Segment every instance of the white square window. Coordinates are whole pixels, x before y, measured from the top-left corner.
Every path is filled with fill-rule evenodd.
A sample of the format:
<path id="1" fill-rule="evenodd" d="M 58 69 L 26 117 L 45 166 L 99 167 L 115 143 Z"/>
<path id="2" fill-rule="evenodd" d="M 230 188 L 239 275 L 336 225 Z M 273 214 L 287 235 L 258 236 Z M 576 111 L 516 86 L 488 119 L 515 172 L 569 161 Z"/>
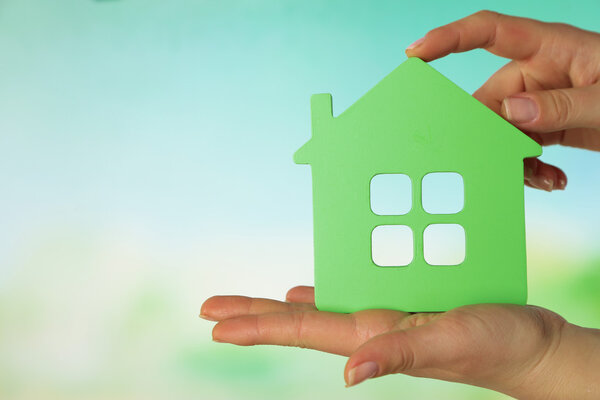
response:
<path id="1" fill-rule="evenodd" d="M 382 267 L 397 266 L 405 266 L 411 263 L 413 259 L 413 234 L 410 227 L 403 225 L 381 225 L 375 227 L 372 233 L 372 259 L 375 264 Z"/>
<path id="2" fill-rule="evenodd" d="M 434 214 L 451 214 L 460 212 L 464 206 L 464 183 L 461 175 L 454 172 L 436 172 L 425 175 L 422 181 L 422 202 L 423 208 L 427 213 Z"/>
<path id="3" fill-rule="evenodd" d="M 426 227 L 423 237 L 423 248 L 425 261 L 431 265 L 457 265 L 462 263 L 465 258 L 465 232 L 463 226 L 456 224 L 432 224 Z"/>
<path id="4" fill-rule="evenodd" d="M 412 206 L 412 198 L 411 181 L 408 175 L 402 174 L 378 174 L 371 179 L 370 186 L 370 203 L 372 211 L 378 215 L 402 215 L 408 213 Z"/>

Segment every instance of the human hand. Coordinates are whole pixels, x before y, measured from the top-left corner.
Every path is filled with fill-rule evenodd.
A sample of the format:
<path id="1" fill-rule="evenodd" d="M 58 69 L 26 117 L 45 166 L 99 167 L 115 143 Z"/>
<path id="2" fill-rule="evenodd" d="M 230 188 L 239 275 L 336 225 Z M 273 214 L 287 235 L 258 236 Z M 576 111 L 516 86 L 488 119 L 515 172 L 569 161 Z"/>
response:
<path id="1" fill-rule="evenodd" d="M 591 399 L 600 397 L 600 332 L 571 325 L 555 313 L 539 307 L 494 304 L 465 306 L 443 313 L 421 313 L 411 314 L 390 310 L 368 310 L 347 314 L 317 311 L 314 305 L 314 289 L 310 287 L 296 287 L 287 292 L 287 302 L 238 296 L 215 296 L 205 301 L 201 309 L 201 317 L 218 322 L 213 330 L 213 340 L 245 346 L 267 344 L 308 348 L 350 357 L 346 365 L 344 376 L 349 387 L 367 379 L 395 373 L 466 383 L 491 389 L 524 399 Z"/>
<path id="2" fill-rule="evenodd" d="M 406 54 L 428 61 L 434 60 L 452 53 L 468 51 L 477 48 L 482 48 L 492 53 L 512 60 L 494 74 L 473 96 L 494 111 L 525 132 L 542 145 L 558 144 L 600 151 L 600 34 L 579 29 L 569 25 L 543 22 L 504 15 L 489 11 L 482 11 L 465 18 L 432 30 L 407 48 Z M 548 191 L 565 188 L 567 180 L 563 171 L 556 167 L 546 164 L 535 158 L 525 159 L 525 184 Z"/>

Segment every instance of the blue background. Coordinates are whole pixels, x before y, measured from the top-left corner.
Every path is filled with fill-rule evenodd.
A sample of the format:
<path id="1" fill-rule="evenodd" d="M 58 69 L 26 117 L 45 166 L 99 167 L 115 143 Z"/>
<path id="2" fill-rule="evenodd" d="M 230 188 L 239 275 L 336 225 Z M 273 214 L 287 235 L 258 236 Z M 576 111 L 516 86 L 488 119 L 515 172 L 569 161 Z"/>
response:
<path id="1" fill-rule="evenodd" d="M 320 92 L 333 93 L 334 115 L 341 112 L 405 59 L 404 48 L 433 28 L 485 8 L 547 21 L 560 21 L 598 32 L 598 1 L 419 1 L 348 1 L 56 0 L 1 0 L 0 5 L 0 356 L 0 397 L 10 399 L 37 398 L 208 398 L 212 399 L 397 398 L 499 399 L 505 397 L 482 389 L 403 376 L 386 377 L 346 391 L 342 378 L 344 358 L 286 348 L 238 348 L 210 343 L 211 324 L 196 318 L 202 300 L 216 293 L 234 293 L 281 298 L 289 286 L 312 283 L 312 219 L 309 169 L 292 163 L 292 153 L 310 137 L 309 95 Z M 597 239 L 600 219 L 597 207 L 600 155 L 582 149 L 546 148 L 542 160 L 562 167 L 570 180 L 566 191 L 549 193 L 526 189 L 530 301 L 562 313 L 569 321 L 596 327 L 600 325 Z M 471 93 L 506 61 L 480 50 L 433 61 L 434 67 Z"/>

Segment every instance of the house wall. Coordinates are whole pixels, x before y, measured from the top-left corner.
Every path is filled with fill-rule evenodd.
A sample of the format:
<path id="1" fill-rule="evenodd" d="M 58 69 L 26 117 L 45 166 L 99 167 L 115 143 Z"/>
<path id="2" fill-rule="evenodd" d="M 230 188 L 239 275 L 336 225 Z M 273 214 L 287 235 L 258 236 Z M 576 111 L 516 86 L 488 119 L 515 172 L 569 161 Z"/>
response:
<path id="1" fill-rule="evenodd" d="M 370 308 L 390 308 L 408 311 L 441 311 L 466 304 L 492 302 L 524 303 L 526 299 L 526 264 L 523 195 L 523 162 L 516 157 L 500 154 L 495 159 L 483 155 L 476 160 L 459 155 L 451 151 L 433 154 L 423 151 L 413 151 L 410 157 L 368 157 L 364 154 L 360 161 L 332 157 L 312 165 L 314 205 L 315 279 L 317 305 L 320 309 L 347 312 Z M 428 172 L 459 172 L 464 178 L 465 201 L 463 210 L 457 214 L 441 215 L 429 215 L 421 207 L 420 180 Z M 409 214 L 398 216 L 378 216 L 370 210 L 369 187 L 371 178 L 377 173 L 403 173 L 412 177 L 413 207 Z M 466 257 L 462 264 L 455 266 L 430 266 L 423 258 L 423 231 L 430 223 L 458 223 L 464 227 L 466 239 Z M 371 260 L 371 233 L 376 225 L 406 224 L 414 230 L 414 260 L 406 267 L 379 267 Z"/>
<path id="2" fill-rule="evenodd" d="M 334 311 L 350 311 L 367 308 L 396 308 L 408 311 L 439 311 L 470 303 L 495 302 L 525 303 L 526 297 L 526 266 L 523 197 L 523 157 L 537 156 L 542 149 L 519 131 L 419 59 L 408 59 L 336 118 L 331 115 L 331 95 L 318 95 L 312 99 L 312 138 L 297 161 L 311 163 L 313 178 L 315 233 L 315 277 L 317 306 Z M 458 172 L 464 177 L 465 205 L 463 211 L 455 215 L 428 215 L 421 207 L 419 182 L 427 172 Z M 371 178 L 377 173 L 404 173 L 412 178 L 413 210 L 404 216 L 377 216 L 370 210 L 369 185 Z M 459 266 L 429 266 L 423 258 L 423 230 L 430 223 L 459 223 L 464 227 L 466 236 L 466 259 Z M 403 224 L 413 228 L 415 259 L 406 267 L 377 267 L 371 259 L 371 232 L 376 225 Z"/>

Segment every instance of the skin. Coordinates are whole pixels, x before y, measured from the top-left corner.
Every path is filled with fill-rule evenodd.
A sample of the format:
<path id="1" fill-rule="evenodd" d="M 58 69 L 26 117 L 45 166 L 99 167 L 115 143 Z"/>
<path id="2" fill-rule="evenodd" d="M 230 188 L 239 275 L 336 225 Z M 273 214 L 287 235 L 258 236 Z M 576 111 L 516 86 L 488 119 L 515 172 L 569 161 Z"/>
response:
<path id="1" fill-rule="evenodd" d="M 367 379 L 395 373 L 459 382 L 488 388 L 522 399 L 600 399 L 600 330 L 580 327 L 569 323 L 553 312 L 539 307 L 502 304 L 469 305 L 443 313 L 408 313 L 390 310 L 368 310 L 347 314 L 318 311 L 314 305 L 314 288 L 301 286 L 289 290 L 286 302 L 237 296 L 214 296 L 205 301 L 201 309 L 201 317 L 217 322 L 213 330 L 213 340 L 244 346 L 264 344 L 309 348 L 349 357 L 343 375 L 349 387 Z M 551 24 L 484 11 L 431 31 L 407 49 L 407 55 L 430 61 L 452 53 L 481 48 L 511 60 L 473 94 L 476 98 L 543 145 L 556 144 L 600 151 L 600 35 L 563 24 Z M 525 165 L 525 184 L 545 190 L 564 189 L 567 177 L 560 169 L 536 159 L 527 159 Z"/>
<path id="2" fill-rule="evenodd" d="M 430 31 L 406 50 L 407 55 L 431 61 L 450 54 L 482 48 L 494 54 L 511 60 L 472 95 L 544 146 L 556 144 L 600 151 L 600 34 L 586 31 L 565 24 L 549 23 L 503 15 L 488 11 L 482 11 L 463 19 Z M 565 174 L 558 168 L 534 158 L 525 161 L 525 184 L 544 190 L 564 189 L 567 182 Z M 531 100 L 538 113 L 537 117 L 527 121 L 519 121 L 518 115 L 524 108 L 513 103 L 515 99 Z M 510 104 L 516 105 L 511 111 Z"/>

